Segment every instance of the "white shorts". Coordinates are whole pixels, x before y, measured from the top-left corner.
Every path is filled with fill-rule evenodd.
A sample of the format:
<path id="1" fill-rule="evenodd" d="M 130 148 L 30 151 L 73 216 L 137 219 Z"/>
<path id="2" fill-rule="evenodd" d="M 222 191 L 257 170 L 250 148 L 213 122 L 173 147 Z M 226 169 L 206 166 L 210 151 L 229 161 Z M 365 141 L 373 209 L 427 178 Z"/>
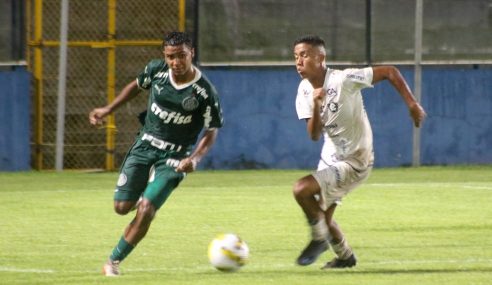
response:
<path id="1" fill-rule="evenodd" d="M 312 174 L 318 183 L 321 189 L 320 205 L 324 212 L 331 204 L 340 204 L 343 197 L 346 195 L 368 178 L 373 166 L 361 170 L 357 170 L 347 163 L 342 161 L 339 161 L 329 165 L 325 168 L 319 170 Z"/>

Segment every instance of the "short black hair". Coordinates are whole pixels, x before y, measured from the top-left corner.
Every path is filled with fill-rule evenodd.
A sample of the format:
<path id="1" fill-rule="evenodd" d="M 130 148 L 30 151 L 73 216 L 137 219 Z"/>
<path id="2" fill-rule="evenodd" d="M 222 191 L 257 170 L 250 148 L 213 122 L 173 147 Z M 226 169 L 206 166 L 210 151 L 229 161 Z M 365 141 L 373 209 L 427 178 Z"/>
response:
<path id="1" fill-rule="evenodd" d="M 192 40 L 190 36 L 186 33 L 182 32 L 178 32 L 174 31 L 166 35 L 164 39 L 162 45 L 162 49 L 166 46 L 176 46 L 184 44 L 190 48 L 194 47 L 193 46 Z"/>
<path id="2" fill-rule="evenodd" d="M 303 43 L 309 44 L 313 46 L 320 46 L 325 47 L 325 43 L 323 39 L 320 37 L 316 35 L 305 35 L 300 37 L 294 41 L 294 46 Z"/>

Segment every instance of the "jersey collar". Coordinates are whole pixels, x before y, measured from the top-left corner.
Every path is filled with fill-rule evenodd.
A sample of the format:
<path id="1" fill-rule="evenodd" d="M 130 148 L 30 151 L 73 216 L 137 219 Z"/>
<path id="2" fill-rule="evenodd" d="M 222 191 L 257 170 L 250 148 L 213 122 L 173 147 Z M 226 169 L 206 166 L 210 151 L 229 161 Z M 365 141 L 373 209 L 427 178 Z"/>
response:
<path id="1" fill-rule="evenodd" d="M 192 67 L 195 71 L 195 77 L 189 82 L 182 84 L 178 84 L 175 82 L 174 81 L 172 74 L 172 69 L 169 69 L 169 79 L 172 86 L 177 90 L 181 90 L 186 88 L 197 82 L 201 77 L 201 72 L 199 69 L 192 65 Z"/>
<path id="2" fill-rule="evenodd" d="M 329 78 L 331 74 L 332 70 L 331 69 L 327 67 L 326 70 L 325 78 L 324 80 L 323 87 L 326 91 L 327 90 L 328 82 L 329 82 Z"/>

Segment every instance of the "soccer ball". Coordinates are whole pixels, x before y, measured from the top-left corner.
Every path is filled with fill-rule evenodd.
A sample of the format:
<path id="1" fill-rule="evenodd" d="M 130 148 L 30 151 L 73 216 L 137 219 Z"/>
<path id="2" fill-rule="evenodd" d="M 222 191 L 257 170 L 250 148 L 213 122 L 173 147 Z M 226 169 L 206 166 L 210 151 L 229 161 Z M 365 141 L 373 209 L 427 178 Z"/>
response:
<path id="1" fill-rule="evenodd" d="M 236 271 L 244 266 L 249 256 L 249 248 L 245 241 L 241 240 L 236 234 L 229 233 L 219 235 L 210 242 L 208 249 L 208 255 L 210 263 L 217 269 L 221 271 L 230 272 Z"/>

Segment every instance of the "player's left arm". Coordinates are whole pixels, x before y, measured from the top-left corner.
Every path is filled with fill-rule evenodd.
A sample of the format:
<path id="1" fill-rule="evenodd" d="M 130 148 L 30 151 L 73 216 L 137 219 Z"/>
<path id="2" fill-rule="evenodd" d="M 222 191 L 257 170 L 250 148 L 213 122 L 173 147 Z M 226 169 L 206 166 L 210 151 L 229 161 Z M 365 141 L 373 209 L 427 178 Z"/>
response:
<path id="1" fill-rule="evenodd" d="M 197 165 L 201 160 L 208 152 L 212 146 L 215 142 L 218 132 L 217 128 L 206 129 L 200 140 L 193 152 L 190 156 L 181 160 L 176 170 L 178 172 L 183 172 L 190 173 L 196 170 Z"/>
<path id="2" fill-rule="evenodd" d="M 420 127 L 421 124 L 426 117 L 426 113 L 422 106 L 417 101 L 413 95 L 408 85 L 403 77 L 397 68 L 393 66 L 379 66 L 377 67 L 373 67 L 373 78 L 372 83 L 374 84 L 383 80 L 388 80 L 399 93 L 402 98 L 407 106 L 409 110 L 410 115 L 412 118 L 416 127 Z"/>

